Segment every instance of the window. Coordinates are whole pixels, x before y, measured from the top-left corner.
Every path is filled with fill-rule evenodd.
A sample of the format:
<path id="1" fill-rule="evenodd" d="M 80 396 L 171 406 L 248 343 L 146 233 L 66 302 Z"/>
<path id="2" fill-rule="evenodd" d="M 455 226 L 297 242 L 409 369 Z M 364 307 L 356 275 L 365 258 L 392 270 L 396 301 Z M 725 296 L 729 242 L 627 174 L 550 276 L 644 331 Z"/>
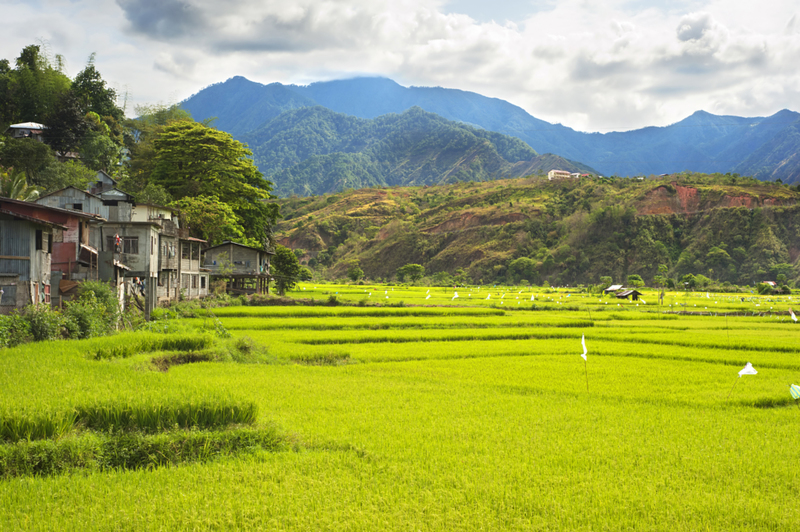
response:
<path id="1" fill-rule="evenodd" d="M 190 247 L 189 243 L 184 242 L 181 246 L 181 258 L 184 259 L 189 259 L 190 257 Z"/>
<path id="2" fill-rule="evenodd" d="M 114 236 L 106 236 L 106 249 L 115 253 L 139 254 L 138 243 L 138 237 L 120 237 L 121 243 L 121 249 L 115 249 L 115 240 Z"/>
<path id="3" fill-rule="evenodd" d="M 123 237 L 123 253 L 135 254 L 139 254 L 138 237 Z"/>
<path id="4" fill-rule="evenodd" d="M 198 275 L 192 275 L 192 288 L 195 289 L 197 288 L 197 281 Z"/>
<path id="5" fill-rule="evenodd" d="M 82 203 L 74 203 L 73 205 L 73 209 L 77 211 L 82 211 Z"/>
<path id="6" fill-rule="evenodd" d="M 205 289 L 206 287 L 206 276 L 201 276 L 200 279 L 200 287 L 201 289 Z"/>
<path id="7" fill-rule="evenodd" d="M 35 232 L 35 250 L 42 250 L 43 248 L 43 231 L 37 229 Z"/>

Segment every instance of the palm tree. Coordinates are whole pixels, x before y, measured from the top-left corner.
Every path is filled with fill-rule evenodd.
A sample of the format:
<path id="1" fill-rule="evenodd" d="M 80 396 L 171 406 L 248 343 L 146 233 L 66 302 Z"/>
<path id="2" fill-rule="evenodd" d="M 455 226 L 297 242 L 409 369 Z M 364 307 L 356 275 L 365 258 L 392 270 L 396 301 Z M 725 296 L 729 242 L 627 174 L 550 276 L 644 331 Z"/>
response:
<path id="1" fill-rule="evenodd" d="M 11 199 L 32 202 L 39 198 L 41 191 L 38 187 L 28 185 L 24 171 L 20 170 L 12 170 L 0 169 L 0 196 Z"/>

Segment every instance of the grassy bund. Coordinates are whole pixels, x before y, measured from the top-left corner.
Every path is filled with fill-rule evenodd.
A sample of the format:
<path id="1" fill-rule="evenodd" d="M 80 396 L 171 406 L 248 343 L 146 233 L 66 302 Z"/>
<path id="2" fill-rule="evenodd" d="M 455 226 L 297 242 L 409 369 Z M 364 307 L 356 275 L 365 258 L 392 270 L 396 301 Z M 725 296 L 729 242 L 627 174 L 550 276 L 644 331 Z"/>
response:
<path id="1" fill-rule="evenodd" d="M 797 502 L 800 410 L 789 395 L 789 383 L 800 383 L 800 328 L 788 315 L 791 297 L 670 292 L 661 307 L 654 292 L 645 291 L 643 303 L 560 291 L 545 293 L 505 288 L 441 289 L 304 284 L 297 297 L 348 300 L 361 306 L 226 307 L 194 318 L 164 318 L 146 331 L 96 339 L 32 344 L 0 352 L 0 530 L 791 530 L 800 525 L 800 506 Z M 745 362 L 751 362 L 759 374 L 737 377 Z M 587 339 L 588 364 L 580 356 L 582 334 Z"/>

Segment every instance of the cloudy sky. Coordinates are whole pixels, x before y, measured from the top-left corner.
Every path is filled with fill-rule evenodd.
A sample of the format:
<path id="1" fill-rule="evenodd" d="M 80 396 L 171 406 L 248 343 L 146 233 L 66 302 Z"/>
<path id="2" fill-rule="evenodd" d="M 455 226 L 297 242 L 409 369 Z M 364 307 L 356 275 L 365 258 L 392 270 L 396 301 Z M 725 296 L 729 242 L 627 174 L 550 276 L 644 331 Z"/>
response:
<path id="1" fill-rule="evenodd" d="M 366 75 L 381 75 L 406 85 L 458 88 L 508 100 L 541 119 L 586 131 L 611 131 L 674 123 L 701 109 L 718 115 L 765 116 L 785 108 L 800 111 L 800 4 L 795 0 L 563 0 L 233 0 L 0 0 L 0 58 L 14 60 L 25 45 L 46 42 L 52 52 L 64 55 L 70 77 L 81 70 L 91 52 L 96 52 L 96 65 L 108 83 L 129 95 L 128 113 L 133 114 L 133 104 L 179 102 L 208 85 L 239 75 L 258 82 L 306 83 Z"/>

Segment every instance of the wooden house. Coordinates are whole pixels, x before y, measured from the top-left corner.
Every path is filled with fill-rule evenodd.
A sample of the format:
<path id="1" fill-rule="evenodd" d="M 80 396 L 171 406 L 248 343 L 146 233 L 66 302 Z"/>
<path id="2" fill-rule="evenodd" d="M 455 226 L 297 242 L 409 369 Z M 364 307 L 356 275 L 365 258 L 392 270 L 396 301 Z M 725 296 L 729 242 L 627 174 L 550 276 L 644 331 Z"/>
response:
<path id="1" fill-rule="evenodd" d="M 269 293 L 269 276 L 270 258 L 274 252 L 230 241 L 226 241 L 219 245 L 211 247 L 205 250 L 204 267 L 209 270 L 211 279 L 230 279 L 229 291 L 237 293 Z"/>
<path id="2" fill-rule="evenodd" d="M 619 299 L 627 299 L 630 297 L 633 301 L 637 301 L 642 294 L 634 289 L 628 289 L 630 290 L 625 290 L 617 293 L 616 296 Z"/>
<path id="3" fill-rule="evenodd" d="M 51 256 L 54 234 L 58 235 L 67 228 L 60 224 L 32 216 L 23 204 L 28 203 L 0 198 L 0 313 L 6 314 L 29 304 L 40 303 L 50 304 Z"/>
<path id="4" fill-rule="evenodd" d="M 43 124 L 32 122 L 27 122 L 23 123 L 13 124 L 6 129 L 7 134 L 13 138 L 18 139 L 28 138 L 43 142 L 43 133 L 46 128 Z"/>

